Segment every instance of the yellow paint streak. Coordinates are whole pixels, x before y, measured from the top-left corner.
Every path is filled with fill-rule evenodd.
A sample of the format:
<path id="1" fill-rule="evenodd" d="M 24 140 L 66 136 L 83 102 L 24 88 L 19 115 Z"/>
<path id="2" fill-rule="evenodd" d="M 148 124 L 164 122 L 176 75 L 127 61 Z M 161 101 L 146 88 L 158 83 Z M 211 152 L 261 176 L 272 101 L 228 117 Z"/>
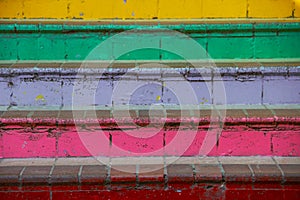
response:
<path id="1" fill-rule="evenodd" d="M 88 20 L 107 19 L 151 19 L 155 18 L 162 19 L 174 19 L 217 18 L 246 18 L 247 16 L 253 18 L 281 18 L 292 16 L 293 10 L 296 17 L 300 17 L 300 0 L 171 0 L 84 0 L 0 0 L 0 18 L 34 19 L 37 18 L 68 19 L 79 18 Z"/>

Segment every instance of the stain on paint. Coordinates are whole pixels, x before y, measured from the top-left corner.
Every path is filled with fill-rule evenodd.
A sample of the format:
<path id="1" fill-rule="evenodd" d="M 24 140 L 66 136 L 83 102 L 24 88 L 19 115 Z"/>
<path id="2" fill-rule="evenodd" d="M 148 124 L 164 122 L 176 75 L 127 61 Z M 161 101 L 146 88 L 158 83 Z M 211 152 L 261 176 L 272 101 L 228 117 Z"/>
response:
<path id="1" fill-rule="evenodd" d="M 35 101 L 45 101 L 45 99 L 43 95 L 41 94 L 40 94 L 36 96 Z"/>
<path id="2" fill-rule="evenodd" d="M 161 100 L 161 96 L 158 95 L 156 98 L 156 101 L 160 101 Z"/>
<path id="3" fill-rule="evenodd" d="M 22 145 L 22 149 L 24 149 L 26 147 L 27 143 L 25 140 L 24 143 Z"/>
<path id="4" fill-rule="evenodd" d="M 204 98 L 201 98 L 200 104 L 203 104 L 208 103 L 208 99 L 207 99 L 203 97 Z"/>
<path id="5" fill-rule="evenodd" d="M 126 5 L 127 1 L 127 0 L 123 0 L 123 1 Z"/>

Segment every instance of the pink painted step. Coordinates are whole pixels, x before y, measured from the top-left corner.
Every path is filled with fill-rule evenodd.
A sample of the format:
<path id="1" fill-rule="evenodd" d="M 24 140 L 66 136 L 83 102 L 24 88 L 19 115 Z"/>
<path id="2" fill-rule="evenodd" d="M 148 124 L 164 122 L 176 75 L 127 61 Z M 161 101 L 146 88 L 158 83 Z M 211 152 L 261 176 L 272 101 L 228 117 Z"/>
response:
<path id="1" fill-rule="evenodd" d="M 218 116 L 212 118 L 210 110 L 203 111 L 200 117 L 187 114 L 183 117 L 173 110 L 172 112 L 167 110 L 165 118 L 154 118 L 151 123 L 147 115 L 137 110 L 133 120 L 128 118 L 116 119 L 112 117 L 114 111 L 97 110 L 98 118 L 90 118 L 85 110 L 83 117 L 74 119 L 72 111 L 57 110 L 35 111 L 7 111 L 2 113 L 0 121 L 1 142 L 0 157 L 5 158 L 57 157 L 74 157 L 97 156 L 117 157 L 122 156 L 195 156 L 201 155 L 216 156 L 252 156 L 256 155 L 271 156 L 300 156 L 300 111 L 296 109 L 250 109 L 233 109 L 227 110 L 227 116 L 222 124 Z"/>

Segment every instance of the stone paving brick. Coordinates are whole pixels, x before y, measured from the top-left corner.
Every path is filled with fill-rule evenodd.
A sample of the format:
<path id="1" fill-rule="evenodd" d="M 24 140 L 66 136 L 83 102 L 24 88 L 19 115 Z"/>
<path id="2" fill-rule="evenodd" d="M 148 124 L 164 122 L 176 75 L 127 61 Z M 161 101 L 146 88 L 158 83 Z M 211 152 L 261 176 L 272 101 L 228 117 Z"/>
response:
<path id="1" fill-rule="evenodd" d="M 1 185 L 4 184 L 18 184 L 19 182 L 19 178 L 20 174 L 24 167 L 22 166 L 13 166 L 7 167 L 7 166 L 5 167 L 0 167 L 0 181 Z"/>
<path id="2" fill-rule="evenodd" d="M 55 162 L 55 165 L 58 166 L 66 166 L 70 165 L 73 166 L 90 165 L 101 165 L 103 164 L 99 161 L 103 161 L 107 163 L 109 160 L 109 158 L 100 158 L 98 161 L 96 158 L 92 157 L 71 157 L 67 158 L 57 158 Z"/>
<path id="3" fill-rule="evenodd" d="M 275 111 L 275 116 L 278 117 L 285 117 L 289 118 L 294 117 L 300 117 L 300 110 L 298 109 L 273 109 L 274 113 Z"/>
<path id="4" fill-rule="evenodd" d="M 246 164 L 244 165 L 253 164 L 275 164 L 274 159 L 273 161 L 272 157 L 266 156 L 221 156 L 216 158 L 222 163 L 220 164 L 241 164 L 239 165 Z"/>
<path id="5" fill-rule="evenodd" d="M 281 164 L 296 164 L 300 165 L 300 157 L 281 157 L 275 156 L 277 157 L 273 157 L 276 162 L 276 163 Z"/>
<path id="6" fill-rule="evenodd" d="M 31 111 L 9 111 L 5 112 L 2 116 L 2 118 L 13 118 L 11 119 L 18 118 L 26 118 Z"/>
<path id="7" fill-rule="evenodd" d="M 113 117 L 118 119 L 123 118 L 130 118 L 134 119 L 138 118 L 136 111 L 137 110 L 113 110 L 112 115 Z M 102 115 L 104 119 L 106 114 L 106 119 L 107 118 L 109 118 L 109 113 L 105 114 L 105 113 L 100 113 L 99 114 L 100 115 L 99 118 L 101 116 L 100 114 L 102 114 Z M 97 115 L 98 117 L 98 113 Z"/>
<path id="8" fill-rule="evenodd" d="M 38 119 L 43 118 L 49 118 L 56 119 L 58 117 L 59 113 L 59 111 L 34 111 L 34 112 L 31 117 L 32 118 Z"/>
<path id="9" fill-rule="evenodd" d="M 27 158 L 23 159 L 17 158 L 10 158 L 8 159 L 2 159 L 0 163 L 0 166 L 20 166 L 52 166 L 55 162 L 55 158 Z"/>
<path id="10" fill-rule="evenodd" d="M 273 118 L 274 116 L 272 112 L 270 110 L 266 109 L 262 110 L 258 109 L 246 109 L 247 115 L 248 113 L 248 118 Z"/>
<path id="11" fill-rule="evenodd" d="M 22 182 L 28 184 L 48 184 L 49 177 L 52 166 L 30 166 L 26 167 L 22 175 Z"/>
<path id="12" fill-rule="evenodd" d="M 195 166 L 195 181 L 198 182 L 205 182 L 209 181 L 214 182 L 221 182 L 222 180 L 222 174 L 221 169 L 219 165 L 208 165 L 198 164 L 196 165 Z"/>
<path id="13" fill-rule="evenodd" d="M 96 110 L 96 116 L 99 118 L 110 118 L 111 116 L 111 111 L 109 110 Z"/>
<path id="14" fill-rule="evenodd" d="M 55 166 L 50 178 L 50 183 L 53 184 L 64 184 L 62 183 L 70 184 L 74 183 L 72 184 L 78 183 L 78 175 L 80 167 L 81 166 Z"/>
<path id="15" fill-rule="evenodd" d="M 126 183 L 136 183 L 136 165 L 113 165 L 112 167 L 111 165 L 110 177 L 111 183 L 114 184 L 125 182 Z"/>
<path id="16" fill-rule="evenodd" d="M 235 118 L 245 118 L 246 116 L 245 111 L 244 113 L 243 109 L 227 109 L 225 110 L 221 109 L 218 111 L 223 113 L 223 111 L 226 115 L 226 117 Z"/>
<path id="17" fill-rule="evenodd" d="M 248 165 L 230 164 L 224 164 L 222 166 L 224 170 L 224 175 L 225 181 L 234 182 L 251 182 L 252 180 L 252 174 L 248 166 Z"/>
<path id="18" fill-rule="evenodd" d="M 282 175 L 280 171 L 276 165 L 272 165 L 260 164 L 262 165 L 256 164 L 258 165 L 250 165 L 251 169 L 252 169 L 254 174 L 254 178 L 256 182 L 273 181 L 281 182 L 282 180 Z"/>
<path id="19" fill-rule="evenodd" d="M 139 165 L 138 180 L 139 183 L 154 183 L 152 182 L 164 184 L 164 165 L 157 165 L 150 164 L 146 165 Z"/>
<path id="20" fill-rule="evenodd" d="M 184 164 L 172 165 L 172 164 L 167 166 L 167 171 L 168 183 L 188 182 L 193 182 L 194 180 L 193 174 L 193 170 L 192 165 L 188 165 Z"/>
<path id="21" fill-rule="evenodd" d="M 300 164 L 281 164 L 279 165 L 283 172 L 284 176 L 285 183 L 289 183 L 293 182 L 296 183 L 300 181 Z"/>
<path id="22" fill-rule="evenodd" d="M 74 118 L 77 119 L 77 118 L 80 119 L 84 119 L 85 113 L 87 111 L 83 110 L 61 110 L 59 114 L 58 119 L 63 120 L 73 120 Z"/>
<path id="23" fill-rule="evenodd" d="M 87 165 L 82 167 L 82 170 L 80 178 L 80 182 L 83 183 L 91 183 L 104 184 L 107 178 L 108 174 L 107 167 L 103 165 L 96 165 L 98 166 L 92 165 Z"/>
<path id="24" fill-rule="evenodd" d="M 191 111 L 189 110 L 166 110 L 167 118 L 177 118 L 179 119 L 188 117 L 192 117 L 191 115 Z"/>

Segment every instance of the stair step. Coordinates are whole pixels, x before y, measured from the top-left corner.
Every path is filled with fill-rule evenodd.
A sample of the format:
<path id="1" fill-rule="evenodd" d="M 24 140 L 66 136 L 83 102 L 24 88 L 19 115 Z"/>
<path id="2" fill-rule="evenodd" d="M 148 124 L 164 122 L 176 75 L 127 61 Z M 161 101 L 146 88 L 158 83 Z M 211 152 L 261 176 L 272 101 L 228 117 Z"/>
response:
<path id="1" fill-rule="evenodd" d="M 183 62 L 158 62 L 160 65 L 147 61 L 138 62 L 124 61 L 116 63 L 107 69 L 104 61 L 99 62 L 85 63 L 83 68 L 79 68 L 82 63 L 69 62 L 65 63 L 53 62 L 48 63 L 30 62 L 4 63 L 0 64 L 0 89 L 2 93 L 0 100 L 0 105 L 5 106 L 95 106 L 132 105 L 151 105 L 155 104 L 166 105 L 210 105 L 227 104 L 231 105 L 240 104 L 299 104 L 300 95 L 300 67 L 297 61 L 267 62 L 261 63 L 230 60 L 226 62 L 220 62 L 215 64 L 210 61 L 198 61 L 194 63 L 196 67 Z"/>
<path id="2" fill-rule="evenodd" d="M 161 199 L 171 196 L 189 197 L 198 198 L 216 198 L 229 199 L 233 197 L 238 198 L 246 197 L 257 198 L 264 194 L 264 197 L 276 194 L 276 198 L 283 199 L 283 198 L 296 199 L 299 197 L 300 169 L 300 158 L 296 157 L 292 158 L 288 157 L 259 157 L 160 157 L 120 158 L 109 158 L 109 162 L 105 163 L 101 162 L 100 159 L 89 157 L 89 158 L 23 159 L 3 159 L 0 163 L 0 197 L 14 197 L 25 198 L 29 196 L 48 198 L 82 198 L 92 194 L 96 197 L 104 194 L 106 198 L 110 196 L 118 196 L 121 192 L 123 197 L 133 197 L 137 198 L 146 195 L 152 198 L 159 194 Z"/>
<path id="3" fill-rule="evenodd" d="M 130 109 L 131 115 L 128 114 L 128 110 L 113 108 L 109 108 L 97 110 L 87 110 L 83 109 L 74 111 L 70 110 L 56 110 L 44 108 L 36 112 L 28 107 L 20 108 L 10 107 L 8 111 L 2 111 L 1 121 L 2 143 L 1 154 L 3 158 L 54 157 L 103 156 L 115 157 L 122 156 L 160 156 L 164 155 L 177 156 L 195 156 L 199 155 L 222 156 L 226 155 L 239 156 L 267 155 L 280 156 L 300 156 L 300 122 L 299 105 L 255 106 L 248 106 L 242 105 L 226 108 L 220 106 L 213 109 L 209 106 L 200 108 L 190 107 L 184 111 L 177 107 L 165 107 L 165 109 L 152 111 L 150 107 L 137 107 Z"/>

